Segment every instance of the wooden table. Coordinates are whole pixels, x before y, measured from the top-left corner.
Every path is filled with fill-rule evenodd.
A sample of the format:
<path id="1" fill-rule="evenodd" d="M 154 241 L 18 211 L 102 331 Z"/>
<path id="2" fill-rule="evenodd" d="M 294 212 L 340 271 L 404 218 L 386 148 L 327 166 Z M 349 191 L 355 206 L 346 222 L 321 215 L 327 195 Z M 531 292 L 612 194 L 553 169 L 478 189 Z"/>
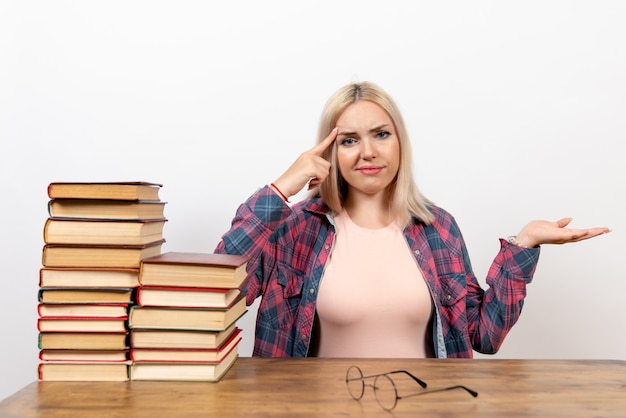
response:
<path id="1" fill-rule="evenodd" d="M 240 358 L 220 382 L 164 382 L 142 381 L 118 382 L 34 382 L 0 403 L 0 417 L 193 417 L 251 417 L 258 416 L 277 417 L 314 416 L 373 417 L 407 416 L 490 417 L 537 416 L 549 417 L 626 416 L 626 362 L 602 360 L 510 360 L 488 359 L 463 360 L 355 359 L 278 359 Z M 476 399 L 460 389 L 401 399 L 392 413 L 382 410 L 375 400 L 373 390 L 367 386 L 364 397 L 357 402 L 348 395 L 345 383 L 345 371 L 352 364 L 359 365 L 366 375 L 385 372 L 399 368 L 408 370 L 428 383 L 428 389 L 422 389 L 413 381 L 394 374 L 400 395 L 459 384 L 467 386 L 480 393 Z"/>

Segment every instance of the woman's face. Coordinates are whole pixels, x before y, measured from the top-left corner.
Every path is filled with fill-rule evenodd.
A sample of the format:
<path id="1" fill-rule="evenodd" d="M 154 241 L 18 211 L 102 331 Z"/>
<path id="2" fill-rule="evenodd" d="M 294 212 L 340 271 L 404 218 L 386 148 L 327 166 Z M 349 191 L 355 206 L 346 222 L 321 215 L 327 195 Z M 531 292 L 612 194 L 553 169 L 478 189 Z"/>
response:
<path id="1" fill-rule="evenodd" d="M 360 194 L 373 195 L 383 192 L 394 180 L 398 172 L 400 161 L 400 146 L 393 122 L 385 110 L 375 103 L 363 99 L 350 105 L 340 116 L 337 121 L 338 135 L 336 140 L 338 169 L 349 186 L 349 195 Z"/>

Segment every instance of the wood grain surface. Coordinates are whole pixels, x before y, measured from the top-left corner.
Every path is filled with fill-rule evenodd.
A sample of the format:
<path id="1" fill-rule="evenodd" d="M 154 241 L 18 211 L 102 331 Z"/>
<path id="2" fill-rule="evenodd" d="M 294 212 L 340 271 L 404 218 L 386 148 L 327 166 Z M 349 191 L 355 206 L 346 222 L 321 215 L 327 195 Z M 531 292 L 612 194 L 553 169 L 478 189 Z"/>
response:
<path id="1" fill-rule="evenodd" d="M 522 416 L 545 417 L 622 417 L 626 416 L 626 362 L 606 360 L 512 360 L 490 359 L 463 360 L 449 359 L 323 359 L 315 358 L 291 359 L 239 358 L 223 379 L 218 383 L 137 381 L 121 382 L 34 382 L 0 403 L 0 417 L 195 417 L 293 417 L 297 416 L 350 417 L 511 417 Z M 362 399 L 356 402 L 348 394 L 345 383 L 345 372 L 350 365 L 358 365 L 366 375 L 386 372 L 397 369 L 406 369 L 428 383 L 428 389 L 421 389 L 413 381 L 394 374 L 400 395 L 455 385 L 466 385 L 480 394 L 474 399 L 461 389 L 402 399 L 392 412 L 384 411 L 376 402 L 371 388 L 367 387 Z"/>

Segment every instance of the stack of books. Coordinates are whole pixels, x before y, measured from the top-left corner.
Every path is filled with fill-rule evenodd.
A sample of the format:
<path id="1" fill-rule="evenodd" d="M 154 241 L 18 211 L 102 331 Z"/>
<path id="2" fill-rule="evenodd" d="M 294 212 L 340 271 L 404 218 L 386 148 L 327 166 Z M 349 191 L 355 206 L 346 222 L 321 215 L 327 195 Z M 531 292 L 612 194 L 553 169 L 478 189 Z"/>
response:
<path id="1" fill-rule="evenodd" d="M 139 266 L 143 258 L 160 254 L 163 242 L 164 212 L 165 202 L 160 201 L 159 194 L 160 184 L 141 182 L 116 182 L 112 183 L 51 183 L 48 187 L 48 217 L 44 226 L 44 244 L 39 281 L 38 308 L 39 358 L 39 380 L 116 381 L 129 380 L 128 368 L 130 363 L 127 320 L 130 306 L 134 300 L 134 293 L 139 284 Z"/>
<path id="2" fill-rule="evenodd" d="M 131 306 L 129 315 L 130 341 L 130 380 L 219 381 L 235 362 L 238 357 L 238 345 L 241 340 L 240 329 L 236 325 L 237 320 L 247 312 L 245 296 L 241 289 L 247 279 L 246 266 L 248 260 L 245 256 L 205 253 L 169 252 L 153 257 L 142 259 L 139 278 L 140 285 L 137 290 L 136 305 Z"/>

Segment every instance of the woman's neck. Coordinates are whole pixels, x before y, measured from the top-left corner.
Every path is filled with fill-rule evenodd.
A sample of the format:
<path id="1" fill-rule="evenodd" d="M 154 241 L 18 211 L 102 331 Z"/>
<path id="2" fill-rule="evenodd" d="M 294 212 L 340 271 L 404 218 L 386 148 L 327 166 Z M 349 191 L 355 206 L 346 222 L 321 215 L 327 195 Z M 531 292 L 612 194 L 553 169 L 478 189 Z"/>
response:
<path id="1" fill-rule="evenodd" d="M 392 223 L 393 219 L 390 213 L 388 203 L 382 194 L 375 196 L 363 196 L 348 198 L 343 208 L 354 223 L 364 228 L 377 229 L 385 227 Z"/>

